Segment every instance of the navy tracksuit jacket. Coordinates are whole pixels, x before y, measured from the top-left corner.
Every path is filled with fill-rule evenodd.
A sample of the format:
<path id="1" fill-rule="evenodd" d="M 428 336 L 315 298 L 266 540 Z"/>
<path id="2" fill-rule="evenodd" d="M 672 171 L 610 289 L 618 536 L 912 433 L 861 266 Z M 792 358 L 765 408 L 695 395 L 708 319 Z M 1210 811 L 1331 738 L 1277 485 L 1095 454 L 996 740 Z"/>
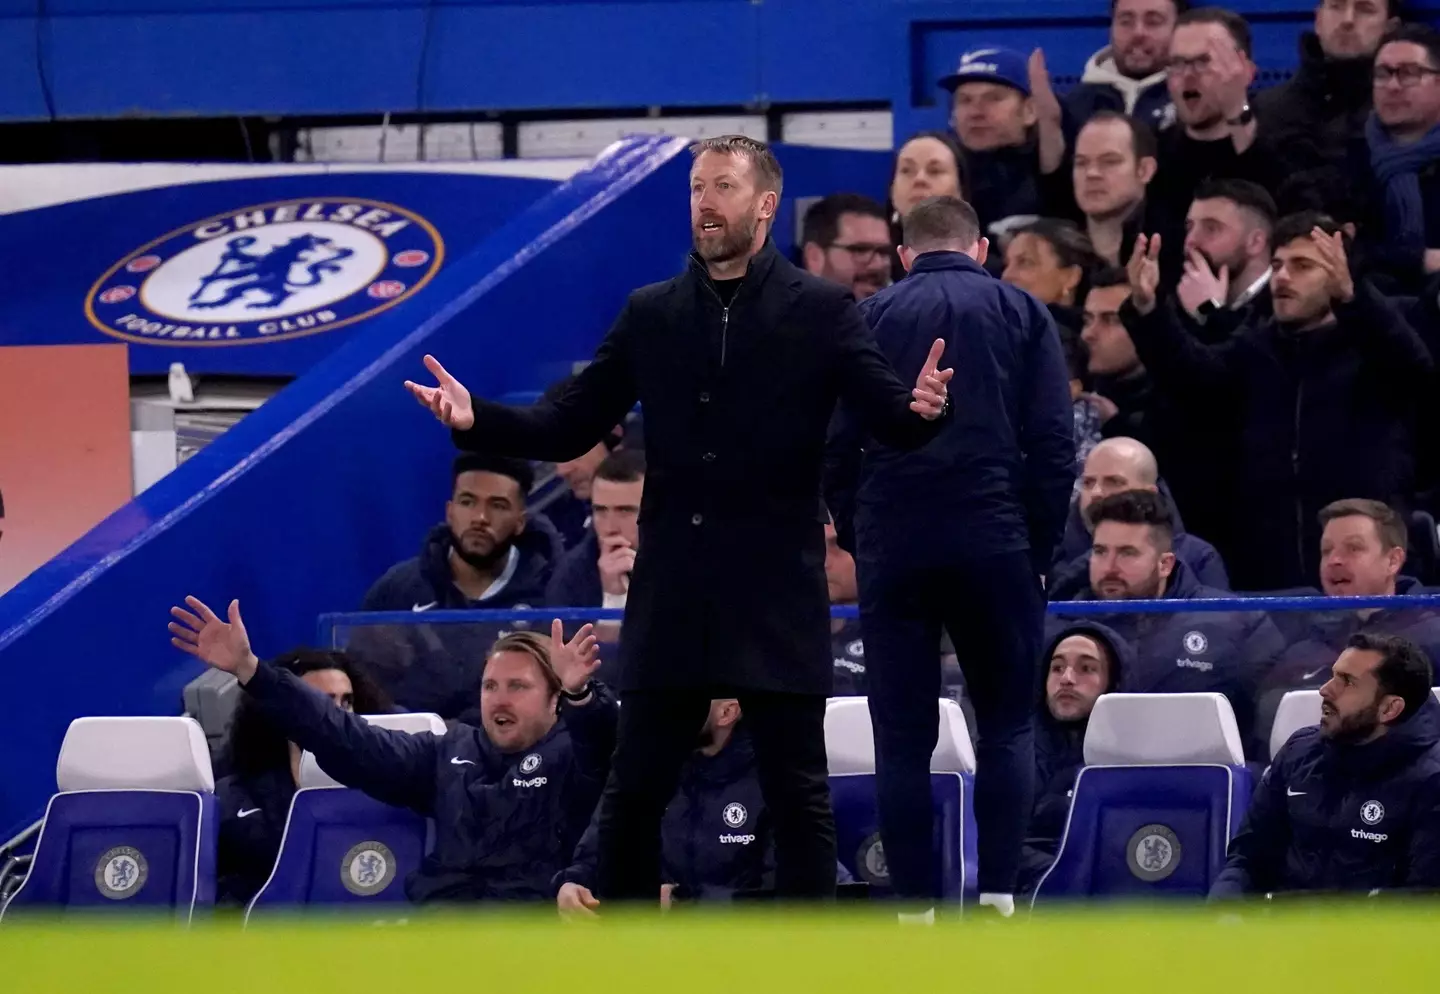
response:
<path id="1" fill-rule="evenodd" d="M 1285 647 L 1285 639 L 1265 612 L 1186 612 L 1162 614 L 1125 614 L 1124 601 L 1116 601 L 1116 613 L 1098 617 L 1129 643 L 1134 655 L 1133 665 L 1128 666 L 1118 690 L 1133 693 L 1221 692 L 1230 700 L 1247 754 L 1259 755 L 1252 741 L 1258 687 Z M 1206 599 L 1234 596 L 1199 583 L 1182 561 L 1176 562 L 1163 599 Z M 1047 625 L 1050 634 L 1070 623 L 1063 616 L 1063 605 L 1054 605 Z M 1077 600 L 1093 600 L 1093 593 L 1088 587 Z"/>
<path id="2" fill-rule="evenodd" d="M 322 769 L 338 781 L 389 804 L 410 809 L 435 821 L 435 843 L 420 868 L 406 880 L 406 894 L 414 902 L 509 901 L 544 900 L 553 894 L 551 881 L 568 861 L 599 800 L 615 741 L 616 707 L 612 695 L 598 683 L 592 700 L 580 708 L 562 703 L 560 720 L 542 740 L 523 752 L 506 754 L 493 747 L 482 729 L 456 724 L 444 736 L 416 735 L 375 727 L 359 716 L 340 710 L 288 672 L 263 664 L 244 688 L 289 739 L 314 754 Z"/>
<path id="3" fill-rule="evenodd" d="M 1258 787 L 1240 831 L 1230 843 L 1227 864 L 1211 888 L 1211 899 L 1294 891 L 1366 892 L 1395 889 L 1417 891 L 1440 891 L 1440 704 L 1431 697 L 1409 720 L 1393 726 L 1387 734 L 1365 745 L 1341 745 L 1324 739 L 1317 725 L 1297 731 L 1280 750 Z"/>
<path id="4" fill-rule="evenodd" d="M 296 787 L 293 773 L 288 765 L 253 776 L 230 775 L 216 781 L 215 792 L 220 821 L 217 857 L 217 899 L 219 903 L 246 905 L 267 881 L 276 861 Z"/>
<path id="5" fill-rule="evenodd" d="M 729 900 L 736 892 L 760 890 L 773 887 L 773 829 L 757 777 L 752 745 L 739 727 L 727 746 L 713 757 L 694 752 L 682 770 L 679 786 L 662 819 L 662 881 L 675 884 L 674 900 Z M 577 847 L 570 865 L 555 879 L 555 886 L 571 881 L 594 891 L 598 864 L 597 827 L 593 820 Z"/>

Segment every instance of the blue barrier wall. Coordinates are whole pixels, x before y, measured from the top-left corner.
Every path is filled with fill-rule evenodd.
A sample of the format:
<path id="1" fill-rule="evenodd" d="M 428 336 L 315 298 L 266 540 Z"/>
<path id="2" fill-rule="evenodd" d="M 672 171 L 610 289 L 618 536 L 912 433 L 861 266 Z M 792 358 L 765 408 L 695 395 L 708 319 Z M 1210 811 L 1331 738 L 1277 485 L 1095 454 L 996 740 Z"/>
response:
<path id="1" fill-rule="evenodd" d="M 1019 47 L 1044 45 L 1057 77 L 1074 77 L 1105 37 L 1109 0 L 631 0 L 624 2 L 573 0 L 49 0 L 0 0 L 0 121 L 45 119 L 47 82 L 57 116 L 70 118 L 147 115 L 323 114 L 510 109 L 723 106 L 808 102 L 886 101 L 898 111 L 897 135 L 932 116 L 933 82 L 969 43 L 998 39 Z M 1255 24 L 1259 60 L 1268 69 L 1286 71 L 1295 65 L 1295 35 L 1313 16 L 1311 0 L 1235 0 L 1227 5 L 1248 15 Z"/>

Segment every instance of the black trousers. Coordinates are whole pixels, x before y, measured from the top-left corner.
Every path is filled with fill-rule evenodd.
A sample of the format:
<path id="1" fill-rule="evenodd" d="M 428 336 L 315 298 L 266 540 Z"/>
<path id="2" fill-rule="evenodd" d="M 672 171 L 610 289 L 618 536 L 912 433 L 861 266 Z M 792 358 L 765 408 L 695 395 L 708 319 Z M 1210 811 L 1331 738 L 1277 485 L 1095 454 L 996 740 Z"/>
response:
<path id="1" fill-rule="evenodd" d="M 1033 804 L 1035 768 L 1033 718 L 1041 690 L 1044 595 L 1025 551 L 993 556 L 955 567 L 913 570 L 865 560 L 858 564 L 861 624 L 865 647 L 870 708 L 875 734 L 879 823 L 886 861 L 897 898 L 934 901 L 939 870 L 932 851 L 933 819 L 929 779 L 930 758 L 938 741 L 939 647 L 942 626 L 954 642 L 974 711 L 978 734 L 974 801 L 981 892 L 1015 893 L 1022 842 Z"/>
<path id="2" fill-rule="evenodd" d="M 836 874 L 836 836 L 829 794 L 823 723 L 826 701 L 822 696 L 751 691 L 626 691 L 620 708 L 617 744 L 609 777 L 599 808 L 597 898 L 657 902 L 661 878 L 661 818 L 677 789 L 681 767 L 694 750 L 712 698 L 735 697 L 740 701 L 743 724 L 752 740 L 762 792 L 775 829 L 776 895 L 782 899 L 828 899 L 834 897 Z"/>

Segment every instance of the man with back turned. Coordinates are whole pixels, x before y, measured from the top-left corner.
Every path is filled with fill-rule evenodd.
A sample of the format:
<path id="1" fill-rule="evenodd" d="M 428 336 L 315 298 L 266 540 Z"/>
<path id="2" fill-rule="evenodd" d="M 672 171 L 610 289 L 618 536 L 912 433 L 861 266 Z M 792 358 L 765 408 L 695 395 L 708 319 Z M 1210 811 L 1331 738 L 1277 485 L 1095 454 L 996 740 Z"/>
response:
<path id="1" fill-rule="evenodd" d="M 965 398 L 933 442 L 914 452 L 901 451 L 858 425 L 847 402 L 836 418 L 827 455 L 827 500 L 855 549 L 871 711 L 875 730 L 880 828 L 894 890 L 922 920 L 932 920 L 937 874 L 932 860 L 929 760 L 937 740 L 941 629 L 966 650 L 959 658 L 978 724 L 976 795 L 980 902 L 1011 914 L 1021 843 L 1032 802 L 1034 772 L 1032 710 L 1039 693 L 1044 600 L 1040 576 L 1062 534 L 1075 472 L 1067 370 L 1056 329 L 1046 308 L 1028 294 L 991 277 L 983 267 L 988 248 L 971 206 L 953 197 L 922 200 L 905 218 L 901 257 L 910 275 L 860 306 L 879 346 L 902 376 L 922 370 L 936 335 L 944 338 L 943 364 L 953 367 L 955 395 Z"/>
<path id="2" fill-rule="evenodd" d="M 926 444 L 940 429 L 950 370 L 937 371 L 938 341 L 912 392 L 894 375 L 845 289 L 804 273 L 782 258 L 768 237 L 781 193 L 780 167 L 766 145 L 739 135 L 697 142 L 690 177 L 690 218 L 695 249 L 686 273 L 633 293 L 590 364 L 559 395 L 519 410 L 475 398 L 431 356 L 425 359 L 439 386 L 406 386 L 452 430 L 459 446 L 552 461 L 570 459 L 595 445 L 639 400 L 645 409 L 647 473 L 620 660 L 621 714 L 616 753 L 598 816 L 597 898 L 653 902 L 660 885 L 660 821 L 713 698 L 737 697 L 746 715 L 765 801 L 775 820 L 776 892 L 784 898 L 822 898 L 835 892 L 835 833 L 828 791 L 823 719 L 832 673 L 820 480 L 826 428 L 837 399 L 843 397 L 876 436 L 901 451 Z"/>

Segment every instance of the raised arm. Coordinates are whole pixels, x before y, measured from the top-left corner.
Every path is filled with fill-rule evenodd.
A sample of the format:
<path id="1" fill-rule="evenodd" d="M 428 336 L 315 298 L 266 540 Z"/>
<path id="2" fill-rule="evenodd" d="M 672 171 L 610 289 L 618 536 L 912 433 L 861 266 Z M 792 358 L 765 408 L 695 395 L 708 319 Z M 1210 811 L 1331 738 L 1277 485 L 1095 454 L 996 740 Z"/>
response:
<path id="1" fill-rule="evenodd" d="M 1210 391 L 1228 389 L 1231 379 L 1226 346 L 1214 347 L 1204 345 L 1183 327 L 1171 301 L 1159 302 L 1161 237 L 1139 235 L 1127 265 L 1132 295 L 1121 307 L 1120 317 L 1146 370 L 1167 390 L 1182 390 L 1189 393 L 1201 388 Z"/>
<path id="2" fill-rule="evenodd" d="M 323 769 L 337 780 L 390 804 L 409 807 L 427 815 L 434 806 L 434 774 L 439 738 L 432 735 L 415 735 L 376 727 L 354 714 L 341 710 L 290 673 L 261 663 L 252 651 L 237 600 L 230 603 L 226 622 L 195 596 L 185 598 L 190 610 L 174 606 L 171 613 L 177 619 L 169 624 L 173 644 L 212 667 L 233 674 L 265 714 L 290 741 L 313 753 Z"/>
<path id="3" fill-rule="evenodd" d="M 451 430 L 457 448 L 546 461 L 565 461 L 580 456 L 596 444 L 624 418 L 638 399 L 631 353 L 637 318 L 633 301 L 627 303 L 591 361 L 559 395 L 526 407 L 510 407 L 475 397 L 431 355 L 424 358 L 425 365 L 436 378 L 437 386 L 425 386 L 406 380 L 405 388 Z"/>
<path id="4" fill-rule="evenodd" d="M 872 436 L 882 444 L 901 450 L 912 450 L 923 446 L 937 434 L 948 411 L 947 386 L 954 369 L 939 369 L 938 365 L 944 349 L 944 341 L 936 339 L 912 389 L 908 391 L 876 343 L 869 327 L 854 303 L 847 298 L 838 298 L 833 323 L 837 352 L 840 400 Z"/>

